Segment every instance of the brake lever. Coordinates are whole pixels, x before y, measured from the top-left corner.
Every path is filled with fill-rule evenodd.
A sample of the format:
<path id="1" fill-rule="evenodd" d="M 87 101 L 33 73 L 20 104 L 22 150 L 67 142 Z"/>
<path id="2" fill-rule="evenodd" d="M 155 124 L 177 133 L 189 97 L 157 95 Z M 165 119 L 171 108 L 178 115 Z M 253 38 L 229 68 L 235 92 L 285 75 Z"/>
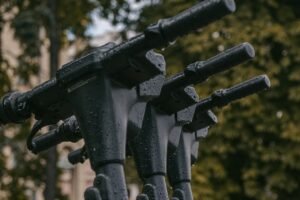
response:
<path id="1" fill-rule="evenodd" d="M 33 151 L 34 148 L 33 139 L 38 132 L 39 131 L 44 127 L 50 125 L 54 125 L 52 124 L 48 124 L 50 123 L 46 120 L 40 120 L 36 121 L 32 128 L 32 129 L 28 137 L 27 138 L 26 145 L 27 143 L 27 148 L 31 151 Z"/>

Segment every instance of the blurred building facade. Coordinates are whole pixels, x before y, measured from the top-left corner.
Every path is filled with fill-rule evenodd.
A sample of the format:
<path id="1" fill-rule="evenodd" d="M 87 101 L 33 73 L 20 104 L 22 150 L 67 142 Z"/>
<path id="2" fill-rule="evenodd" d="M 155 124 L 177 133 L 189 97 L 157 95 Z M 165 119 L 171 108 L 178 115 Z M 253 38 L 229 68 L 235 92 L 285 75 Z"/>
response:
<path id="1" fill-rule="evenodd" d="M 63 172 L 59 179 L 59 183 L 63 194 L 69 197 L 70 200 L 83 200 L 83 195 L 86 188 L 92 185 L 95 174 L 90 168 L 89 161 L 73 166 L 68 162 L 67 157 L 69 152 L 83 146 L 83 141 L 77 144 L 69 143 L 58 145 L 59 157 L 58 166 Z M 86 49 L 90 49 L 104 44 L 111 41 L 118 42 L 120 39 L 117 33 L 111 32 L 100 36 L 94 37 L 88 41 L 75 41 L 70 45 L 64 47 L 60 53 L 60 66 L 74 59 L 78 54 Z M 1 36 L 2 42 L 2 52 L 3 54 L 13 66 L 17 64 L 16 57 L 22 53 L 21 48 L 17 41 L 14 39 L 13 32 L 10 28 L 9 24 L 4 24 L 3 31 Z M 30 82 L 34 86 L 49 79 L 49 54 L 48 52 L 49 42 L 46 41 L 43 46 L 41 46 L 40 68 L 39 75 L 32 78 Z M 33 191 L 28 192 L 28 199 L 37 200 L 43 200 L 43 192 L 44 186 L 36 186 L 32 185 Z M 25 91 L 31 88 L 29 88 L 20 84 L 20 80 L 13 79 L 13 89 L 16 90 Z M 13 159 L 12 152 L 9 148 L 5 150 L 5 156 L 7 153 L 7 163 L 8 167 L 12 167 L 14 162 Z M 138 192 L 138 188 L 134 183 L 128 187 L 131 195 L 130 199 L 135 199 Z M 0 199 L 5 199 L 5 191 L 1 191 L 0 187 Z M 14 76 L 13 69 L 9 69 L 8 74 L 12 77 Z M 41 37 L 46 33 L 41 32 Z M 10 134 L 9 132 L 5 134 Z"/>

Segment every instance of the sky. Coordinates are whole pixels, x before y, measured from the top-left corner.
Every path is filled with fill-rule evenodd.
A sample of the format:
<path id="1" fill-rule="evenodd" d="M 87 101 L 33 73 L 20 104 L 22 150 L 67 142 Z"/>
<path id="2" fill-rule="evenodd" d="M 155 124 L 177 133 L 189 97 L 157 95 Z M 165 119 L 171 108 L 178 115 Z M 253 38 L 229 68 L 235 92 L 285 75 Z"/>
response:
<path id="1" fill-rule="evenodd" d="M 105 33 L 112 32 L 120 31 L 123 27 L 122 25 L 117 26 L 113 26 L 109 21 L 104 19 L 100 19 L 99 14 L 98 16 L 98 11 L 95 11 L 91 14 L 92 18 L 92 22 L 91 26 L 87 29 L 86 34 L 92 37 L 93 37 L 105 34 Z"/>
<path id="2" fill-rule="evenodd" d="M 109 32 L 117 32 L 123 29 L 125 27 L 121 24 L 117 25 L 118 26 L 114 26 L 107 20 L 103 19 L 99 17 L 99 10 L 94 10 L 91 14 L 92 19 L 92 23 L 86 32 L 87 35 L 93 37 L 99 36 Z M 145 0 L 138 3 L 135 2 L 135 0 L 128 0 L 131 6 L 131 9 L 134 10 L 139 10 L 144 6 L 150 3 L 152 1 L 150 0 Z M 129 17 L 135 18 L 138 17 L 139 12 L 136 12 L 138 13 Z"/>

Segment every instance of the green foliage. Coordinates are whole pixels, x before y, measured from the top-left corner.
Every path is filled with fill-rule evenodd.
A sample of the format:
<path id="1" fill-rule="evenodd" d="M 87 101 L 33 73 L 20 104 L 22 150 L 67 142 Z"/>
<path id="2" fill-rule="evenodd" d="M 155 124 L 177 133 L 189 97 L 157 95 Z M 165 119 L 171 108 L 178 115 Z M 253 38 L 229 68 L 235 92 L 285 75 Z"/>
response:
<path id="1" fill-rule="evenodd" d="M 128 17 L 128 15 L 133 11 L 130 9 L 130 5 L 128 1 L 124 0 L 112 0 L 114 1 L 108 0 L 100 0 L 98 1 L 99 3 L 100 15 L 112 21 L 113 24 L 124 23 L 129 22 Z"/>
<path id="2" fill-rule="evenodd" d="M 96 4 L 89 1 L 85 2 L 73 0 L 63 1 L 57 1 L 57 13 L 52 13 L 50 9 L 49 2 L 40 0 L 36 0 L 32 1 L 16 1 L 15 6 L 18 10 L 11 23 L 12 28 L 15 30 L 14 34 L 16 38 L 20 43 L 24 52 L 18 58 L 19 64 L 15 73 L 17 75 L 27 84 L 30 76 L 38 73 L 39 69 L 39 62 L 41 45 L 49 39 L 51 32 L 51 27 L 55 24 L 59 37 L 59 44 L 65 45 L 68 42 L 66 38 L 67 33 L 72 34 L 77 38 L 85 38 L 84 33 L 91 20 L 90 19 L 90 12 L 95 8 Z M 41 33 L 44 29 L 46 34 L 44 37 Z"/>
<path id="3" fill-rule="evenodd" d="M 199 94 L 202 98 L 218 88 L 225 88 L 242 81 L 264 73 L 270 77 L 273 89 L 237 102 L 221 110 L 215 110 L 218 112 L 219 124 L 211 129 L 209 136 L 202 141 L 200 147 L 200 156 L 199 161 L 193 169 L 193 188 L 195 199 L 205 200 L 218 199 L 300 199 L 300 137 L 299 133 L 300 127 L 299 123 L 300 95 L 300 77 L 299 73 L 300 57 L 300 5 L 298 1 L 257 0 L 250 1 L 236 0 L 237 6 L 237 12 L 186 37 L 177 40 L 175 46 L 167 49 L 163 53 L 166 57 L 168 69 L 168 74 L 173 74 L 181 70 L 188 64 L 197 60 L 204 60 L 216 54 L 221 50 L 226 49 L 243 42 L 249 42 L 256 48 L 256 58 L 252 61 L 237 67 L 220 75 L 213 77 L 207 82 L 197 87 Z M 159 4 L 144 8 L 139 21 L 139 30 L 163 17 L 169 17 L 193 5 L 197 1 L 180 1 L 166 0 Z"/>

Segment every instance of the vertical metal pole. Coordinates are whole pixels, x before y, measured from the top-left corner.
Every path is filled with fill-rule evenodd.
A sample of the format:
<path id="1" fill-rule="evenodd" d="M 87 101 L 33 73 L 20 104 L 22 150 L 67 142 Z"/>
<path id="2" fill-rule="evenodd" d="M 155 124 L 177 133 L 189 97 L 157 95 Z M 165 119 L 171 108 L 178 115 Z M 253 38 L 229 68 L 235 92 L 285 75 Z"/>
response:
<path id="1" fill-rule="evenodd" d="M 3 61 L 2 50 L 2 33 L 4 24 L 4 20 L 2 15 L 0 17 L 0 64 L 1 66 Z M 1 14 L 3 13 L 0 13 Z"/>
<path id="2" fill-rule="evenodd" d="M 50 44 L 49 52 L 50 56 L 50 78 L 54 77 L 59 63 L 59 29 L 58 27 L 56 15 L 57 11 L 57 0 L 48 0 L 48 7 L 50 11 L 49 22 L 48 32 L 49 36 Z M 56 194 L 57 172 L 56 166 L 57 160 L 57 152 L 56 147 L 54 147 L 48 150 L 47 156 L 46 177 L 46 187 L 44 193 L 45 200 L 51 200 L 55 199 Z M 50 127 L 50 129 L 52 128 L 54 127 Z"/>

